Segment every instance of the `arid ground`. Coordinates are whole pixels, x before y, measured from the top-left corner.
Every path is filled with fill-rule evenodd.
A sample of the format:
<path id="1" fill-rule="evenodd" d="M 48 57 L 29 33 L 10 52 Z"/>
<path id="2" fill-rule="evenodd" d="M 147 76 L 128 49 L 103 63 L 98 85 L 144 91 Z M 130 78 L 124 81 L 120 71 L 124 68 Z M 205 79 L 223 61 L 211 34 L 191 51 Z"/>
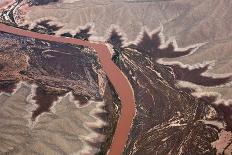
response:
<path id="1" fill-rule="evenodd" d="M 175 155 L 212 154 L 232 155 L 232 26 L 232 0 L 83 0 L 5 0 L 0 1 L 1 23 L 9 27 L 15 27 L 31 32 L 64 38 L 70 38 L 82 41 L 89 44 L 103 45 L 108 48 L 104 52 L 112 57 L 104 61 L 93 46 L 63 42 L 39 39 L 29 35 L 10 33 L 0 29 L 0 93 L 0 117 L 0 154 L 115 154 L 138 155 L 171 154 Z M 107 62 L 114 63 L 116 76 L 124 77 L 127 81 L 113 80 L 112 75 L 107 68 Z M 127 96 L 121 92 L 125 87 L 131 95 Z M 125 117 L 126 112 L 131 117 Z M 122 121 L 128 122 L 122 126 Z M 118 147 L 118 153 L 113 150 Z M 125 85 L 119 87 L 120 83 Z"/>

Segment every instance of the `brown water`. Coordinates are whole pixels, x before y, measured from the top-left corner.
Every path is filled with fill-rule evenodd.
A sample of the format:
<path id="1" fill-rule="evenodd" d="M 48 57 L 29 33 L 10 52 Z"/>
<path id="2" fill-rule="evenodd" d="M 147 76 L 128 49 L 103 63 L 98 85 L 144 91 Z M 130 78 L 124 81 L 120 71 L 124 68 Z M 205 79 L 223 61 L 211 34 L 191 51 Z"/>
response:
<path id="1" fill-rule="evenodd" d="M 117 67 L 111 60 L 111 56 L 110 51 L 107 46 L 103 43 L 94 43 L 73 38 L 67 38 L 48 35 L 44 34 L 40 34 L 35 32 L 28 31 L 16 28 L 2 24 L 0 24 L 0 31 L 11 33 L 18 35 L 30 37 L 45 40 L 65 43 L 69 43 L 73 44 L 86 46 L 95 49 L 99 57 L 104 70 L 115 88 L 118 94 L 122 104 L 121 113 L 117 126 L 111 147 L 108 153 L 110 155 L 118 155 L 122 154 L 125 145 L 127 140 L 130 129 L 134 115 L 135 115 L 135 103 L 133 91 L 131 86 L 127 78 Z"/>

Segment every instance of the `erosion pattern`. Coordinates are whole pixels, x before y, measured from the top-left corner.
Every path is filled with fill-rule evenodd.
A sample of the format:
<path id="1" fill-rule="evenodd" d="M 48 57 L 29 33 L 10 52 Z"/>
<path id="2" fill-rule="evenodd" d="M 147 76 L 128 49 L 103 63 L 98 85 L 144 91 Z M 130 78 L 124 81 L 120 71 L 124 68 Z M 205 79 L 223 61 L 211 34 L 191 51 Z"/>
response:
<path id="1" fill-rule="evenodd" d="M 217 77 L 201 74 L 207 71 L 210 65 L 206 63 L 194 66 L 187 66 L 180 63 L 168 63 L 160 59 L 167 58 L 174 58 L 190 54 L 198 49 L 200 45 L 197 45 L 181 49 L 177 47 L 175 41 L 169 41 L 165 42 L 161 30 L 150 33 L 145 29 L 135 42 L 123 47 L 123 40 L 121 35 L 115 30 L 112 31 L 110 36 L 107 41 L 113 45 L 115 53 L 112 59 L 128 78 L 132 85 L 135 92 L 136 106 L 137 112 L 132 127 L 128 142 L 124 152 L 126 154 L 146 155 L 157 154 L 218 154 L 223 153 L 227 154 L 231 153 L 231 114 L 232 106 L 223 101 L 217 102 L 218 98 L 214 95 L 193 95 L 197 90 L 186 84 L 181 86 L 177 85 L 178 81 L 182 81 L 210 87 L 222 85 L 231 81 L 231 76 Z M 219 142 L 215 142 L 216 140 L 226 138 Z"/>
<path id="2" fill-rule="evenodd" d="M 114 90 L 103 71 L 98 58 L 93 50 L 83 46 L 77 46 L 45 41 L 26 37 L 22 37 L 2 32 L 0 34 L 1 41 L 0 54 L 0 74 L 1 108 L 0 112 L 1 118 L 1 132 L 0 136 L 1 142 L 0 152 L 14 154 L 41 154 L 45 153 L 58 154 L 67 154 L 78 153 L 82 154 L 89 153 L 106 153 L 109 147 L 117 120 L 118 116 L 118 111 L 115 106 L 119 104 L 119 100 Z"/>
<path id="3" fill-rule="evenodd" d="M 225 75 L 212 75 L 205 73 L 212 67 L 211 62 L 203 62 L 193 66 L 187 65 L 177 62 L 169 62 L 173 58 L 177 58 L 189 55 L 198 50 L 203 44 L 194 45 L 184 48 L 178 48 L 175 41 L 165 41 L 161 29 L 153 32 L 144 30 L 134 43 L 125 46 L 123 37 L 117 30 L 113 29 L 109 37 L 106 41 L 113 46 L 114 52 L 112 59 L 118 67 L 122 70 L 129 80 L 134 90 L 136 102 L 136 114 L 124 153 L 125 154 L 147 155 L 156 154 L 231 154 L 232 146 L 232 122 L 231 118 L 232 110 L 231 101 L 222 100 L 218 94 L 214 94 L 207 92 L 202 92 L 198 86 L 209 88 L 216 87 L 222 87 L 226 84 L 230 84 L 231 80 L 231 76 Z M 93 98 L 97 100 L 96 103 L 100 102 L 104 93 L 103 98 L 109 97 L 108 101 L 105 106 L 109 104 L 108 108 L 111 107 L 108 111 L 112 111 L 113 115 L 101 113 L 101 118 L 106 120 L 115 122 L 118 116 L 113 104 L 119 102 L 115 93 L 110 94 L 113 88 L 109 84 L 103 89 L 97 87 L 102 80 L 96 80 L 96 75 L 105 77 L 100 68 L 91 70 L 96 67 L 90 67 L 86 69 L 80 70 L 80 74 L 91 75 L 92 78 L 82 79 L 76 78 L 75 81 L 84 82 L 83 87 L 79 88 L 74 86 L 70 87 L 61 84 L 64 79 L 72 79 L 72 75 L 66 76 L 60 80 L 55 79 L 61 75 L 67 75 L 66 71 L 70 69 L 69 62 L 73 61 L 73 55 L 69 57 L 70 50 L 61 50 L 65 47 L 53 46 L 54 51 L 46 48 L 36 58 L 37 66 L 28 71 L 28 66 L 31 55 L 16 55 L 21 61 L 12 63 L 7 70 L 14 70 L 10 72 L 5 71 L 3 76 L 7 77 L 2 83 L 4 91 L 10 93 L 15 86 L 16 81 L 20 81 L 21 78 L 25 79 L 31 83 L 35 82 L 38 86 L 37 93 L 33 100 L 40 101 L 45 98 L 47 103 L 34 110 L 31 117 L 32 122 L 41 114 L 41 120 L 54 115 L 42 115 L 41 112 L 56 108 L 59 105 L 64 106 L 63 100 L 67 100 L 67 96 L 60 102 L 57 96 L 61 96 L 71 91 L 81 102 L 84 106 L 88 99 Z M 14 8 L 15 2 L 14 5 L 9 5 L 1 15 L 2 22 L 32 31 L 54 35 L 56 31 L 62 29 L 62 26 L 56 25 L 50 20 L 43 20 L 38 22 L 34 25 L 27 25 L 21 26 L 17 25 L 21 19 L 19 16 L 20 9 Z M 74 33 L 69 31 L 60 35 L 62 36 L 88 40 L 90 36 L 90 31 L 91 27 L 86 27 Z M 105 153 L 110 144 L 110 137 L 101 146 L 89 141 L 94 153 L 96 148 L 101 148 L 103 154 Z M 15 60 L 15 57 L 3 53 L 2 62 Z M 48 63 L 41 55 L 49 58 L 48 71 L 43 69 L 38 69 L 44 63 Z M 114 128 L 114 123 L 107 127 L 110 132 L 104 135 L 112 135 Z M 75 47 L 84 50 L 84 54 L 89 53 L 90 49 L 82 47 Z M 97 58 L 91 59 L 96 66 L 99 65 Z M 107 130 L 94 128 L 96 132 L 105 132 Z M 52 101 L 59 101 L 60 104 L 56 104 L 51 108 Z M 30 1 L 30 5 L 40 5 L 35 1 Z M 85 93 L 80 95 L 78 90 L 82 88 Z M 61 70 L 58 74 L 54 73 L 54 68 Z M 36 46 L 32 48 L 33 52 L 39 51 Z M 54 62 L 62 62 L 61 68 Z M 22 5 L 24 1 L 18 1 L 17 3 Z M 0 68 L 4 68 L 4 64 L 0 64 Z M 72 45 L 66 45 L 70 48 L 74 48 Z M 78 55 L 75 60 L 81 60 Z M 79 70 L 75 75 L 79 77 Z M 48 147 L 50 143 L 43 143 Z M 68 80 L 69 86 L 73 84 Z M 49 93 L 51 88 L 54 93 Z M 49 43 L 46 42 L 40 48 Z M 49 127 L 43 126 L 44 130 Z M 97 109 L 95 106 L 89 108 Z M 19 71 L 18 68 L 25 68 Z M 102 93 L 100 93 L 104 90 L 109 90 Z M 6 147 L 11 148 L 12 144 Z M 20 77 L 15 80 L 15 76 Z M 88 84 L 93 82 L 93 86 Z M 39 97 L 41 93 L 44 97 Z M 65 150 L 63 147 L 59 150 Z M 56 83 L 51 82 L 53 79 Z"/>

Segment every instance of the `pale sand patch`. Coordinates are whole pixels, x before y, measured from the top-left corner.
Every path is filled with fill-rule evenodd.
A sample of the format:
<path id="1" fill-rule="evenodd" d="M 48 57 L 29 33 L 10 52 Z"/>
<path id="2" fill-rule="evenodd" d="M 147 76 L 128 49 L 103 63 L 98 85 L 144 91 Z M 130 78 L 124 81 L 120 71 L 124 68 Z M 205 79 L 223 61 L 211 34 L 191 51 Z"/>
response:
<path id="1" fill-rule="evenodd" d="M 99 142 L 104 140 L 104 136 L 96 133 L 88 127 L 90 126 L 101 127 L 106 123 L 94 116 L 96 112 L 100 112 L 103 104 L 102 102 L 96 102 L 92 101 L 88 106 L 79 109 L 69 98 L 69 94 L 65 96 L 58 102 L 53 104 L 52 111 L 49 113 L 45 113 L 38 118 L 37 122 L 32 126 L 29 125 L 28 117 L 31 115 L 31 110 L 34 109 L 32 104 L 27 102 L 28 101 L 28 97 L 31 93 L 31 88 L 23 84 L 13 95 L 2 94 L 0 97 L 1 104 L 0 115 L 0 122 L 1 126 L 0 131 L 0 154 L 5 153 L 22 155 L 27 154 L 33 155 L 36 154 L 52 155 L 65 154 L 73 154 L 94 153 L 98 151 L 98 149 L 90 146 L 84 141 L 87 140 Z"/>

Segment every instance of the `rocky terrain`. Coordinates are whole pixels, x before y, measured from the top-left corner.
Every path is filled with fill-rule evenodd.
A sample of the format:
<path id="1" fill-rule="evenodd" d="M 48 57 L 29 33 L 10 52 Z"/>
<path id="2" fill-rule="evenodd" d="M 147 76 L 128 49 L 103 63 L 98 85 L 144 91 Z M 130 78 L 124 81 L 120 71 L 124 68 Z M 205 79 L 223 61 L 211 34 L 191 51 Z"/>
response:
<path id="1" fill-rule="evenodd" d="M 178 86 L 178 81 L 183 81 L 205 86 L 212 87 L 228 83 L 232 80 L 231 76 L 217 77 L 206 76 L 201 73 L 206 72 L 209 66 L 208 64 L 199 64 L 195 67 L 193 66 L 185 67 L 183 64 L 177 63 L 170 64 L 164 61 L 159 61 L 163 58 L 175 58 L 188 55 L 197 50 L 200 45 L 195 45 L 190 47 L 179 49 L 175 47 L 174 42 L 165 42 L 162 38 L 163 33 L 159 30 L 150 34 L 146 29 L 139 37 L 135 43 L 123 47 L 122 37 L 114 30 L 108 40 L 113 46 L 116 53 L 113 58 L 118 67 L 122 70 L 129 79 L 135 92 L 137 114 L 136 114 L 127 146 L 124 153 L 127 154 L 149 155 L 154 154 L 215 154 L 219 152 L 232 152 L 229 148 L 231 144 L 231 111 L 232 107 L 223 102 L 217 103 L 217 96 L 213 95 L 208 95 L 194 96 L 194 92 L 197 90 L 186 85 Z M 222 132 L 227 132 L 227 140 L 225 140 L 226 146 L 219 151 L 219 147 L 213 147 L 212 143 L 219 139 Z"/>
<path id="2" fill-rule="evenodd" d="M 124 0 L 120 1 L 98 0 L 85 0 L 83 1 L 73 1 L 73 3 L 67 3 L 63 2 L 39 7 L 32 7 L 25 18 L 24 24 L 36 23 L 45 19 L 50 19 L 54 22 L 50 23 L 59 25 L 64 27 L 55 33 L 59 35 L 66 32 L 70 32 L 74 35 L 79 29 L 79 27 L 88 24 L 93 26 L 92 35 L 89 39 L 96 40 L 100 40 L 104 41 L 107 37 L 112 27 L 117 27 L 123 35 L 124 42 L 127 43 L 134 41 L 141 31 L 142 27 L 146 27 L 151 31 L 162 25 L 164 30 L 163 32 L 166 36 L 177 40 L 179 46 L 182 47 L 200 43 L 206 43 L 198 52 L 188 57 L 184 57 L 171 60 L 174 61 L 180 61 L 186 64 L 192 65 L 199 62 L 208 61 L 212 61 L 212 64 L 216 66 L 211 70 L 207 71 L 210 73 L 221 74 L 232 72 L 231 59 L 231 28 L 232 21 L 230 18 L 232 3 L 230 0 L 193 0 L 158 1 L 134 2 Z M 223 99 L 229 99 L 232 92 L 229 86 L 223 88 L 219 87 L 210 88 L 204 87 L 200 87 L 204 90 L 223 93 Z"/>
<path id="3" fill-rule="evenodd" d="M 109 0 L 69 0 L 58 1 L 54 3 L 48 3 L 48 0 L 40 4 L 35 1 L 17 1 L 6 4 L 1 15 L 1 22 L 13 26 L 40 33 L 93 41 L 101 41 L 107 43 L 113 50 L 112 60 L 128 79 L 134 91 L 135 101 L 136 101 L 136 113 L 123 154 L 133 155 L 176 154 L 225 154 L 230 155 L 232 151 L 232 101 L 231 100 L 231 17 L 232 2 L 230 0 L 195 0 L 119 1 Z M 46 129 L 50 127 L 43 126 L 43 121 L 51 120 L 52 127 L 56 125 L 56 108 L 67 109 L 65 108 L 69 101 L 69 106 L 74 106 L 75 100 L 79 101 L 77 107 L 87 111 L 87 122 L 95 119 L 96 123 L 99 118 L 89 118 L 89 112 L 95 109 L 101 109 L 99 114 L 101 122 L 97 125 L 112 122 L 109 126 L 93 127 L 94 131 L 80 131 L 81 135 L 91 135 L 91 133 L 100 137 L 97 138 L 100 141 L 88 142 L 88 140 L 82 141 L 77 145 L 82 146 L 87 141 L 89 146 L 81 151 L 89 151 L 93 154 L 99 152 L 105 155 L 109 148 L 117 119 L 119 116 L 115 108 L 120 104 L 113 87 L 102 70 L 101 65 L 96 55 L 88 47 L 61 44 L 28 38 L 17 37 L 9 34 L 1 33 L 0 77 L 1 81 L 0 89 L 2 92 L 13 93 L 12 97 L 2 96 L 1 99 L 8 103 L 7 106 L 14 103 L 8 100 L 17 95 L 17 82 L 27 81 L 29 84 L 37 84 L 31 100 L 34 101 L 35 109 L 31 111 L 29 122 L 35 122 L 41 119 L 42 124 L 39 132 L 48 132 Z M 65 142 L 61 149 L 60 144 L 50 150 L 60 150 L 69 155 L 72 149 L 66 149 L 71 141 Z M 2 150 L 11 150 L 15 142 L 4 144 Z M 50 142 L 39 141 L 35 146 L 48 147 Z M 33 132 L 28 135 L 36 135 L 39 123 L 32 126 L 34 127 Z M 19 88 L 26 93 L 26 90 L 30 92 L 28 87 Z M 69 120 L 76 113 L 67 116 Z M 58 116 L 64 119 L 63 113 Z M 87 104 L 93 101 L 95 104 Z M 66 139 L 61 135 L 60 139 Z M 41 139 L 41 135 L 36 138 Z M 28 149 L 23 149 L 23 151 L 28 151 Z"/>
<path id="4" fill-rule="evenodd" d="M 117 111 L 114 107 L 120 103 L 114 90 L 107 78 L 94 51 L 86 47 L 45 41 L 26 37 L 22 37 L 11 34 L 1 32 L 0 36 L 1 40 L 1 47 L 0 58 L 1 70 L 0 79 L 1 103 L 2 107 L 0 111 L 1 115 L 1 145 L 0 149 L 1 153 L 28 154 L 35 154 L 39 151 L 43 151 L 58 154 L 64 154 L 76 153 L 80 151 L 96 153 L 101 152 L 105 152 L 108 150 L 117 119 Z M 17 137 L 12 139 L 12 132 L 15 127 L 19 129 Z M 35 138 L 36 144 L 32 139 L 29 143 L 30 137 Z M 52 136 L 47 141 L 43 138 Z M 61 147 L 62 143 L 66 145 Z M 71 147 L 75 145 L 79 147 Z M 60 137 L 53 136 L 54 134 Z M 45 152 L 38 152 L 40 154 Z M 77 140 L 74 144 L 75 139 Z"/>

